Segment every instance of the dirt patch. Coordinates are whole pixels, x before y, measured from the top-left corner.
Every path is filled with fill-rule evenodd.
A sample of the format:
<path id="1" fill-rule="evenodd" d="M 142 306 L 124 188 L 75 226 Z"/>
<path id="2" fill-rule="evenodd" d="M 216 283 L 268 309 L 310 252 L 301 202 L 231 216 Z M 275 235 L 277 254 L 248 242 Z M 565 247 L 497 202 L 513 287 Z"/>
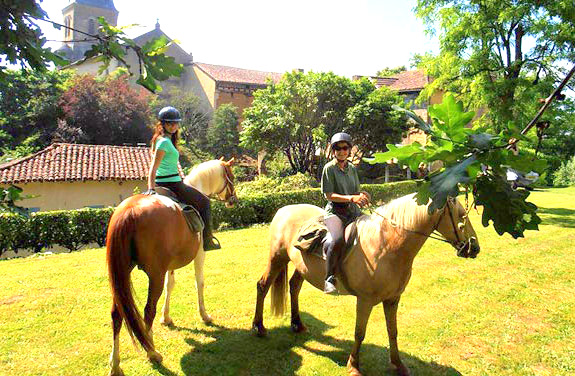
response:
<path id="1" fill-rule="evenodd" d="M 16 303 L 24 299 L 24 296 L 22 295 L 14 295 L 14 296 L 1 300 L 0 301 L 0 305 L 8 305 Z"/>

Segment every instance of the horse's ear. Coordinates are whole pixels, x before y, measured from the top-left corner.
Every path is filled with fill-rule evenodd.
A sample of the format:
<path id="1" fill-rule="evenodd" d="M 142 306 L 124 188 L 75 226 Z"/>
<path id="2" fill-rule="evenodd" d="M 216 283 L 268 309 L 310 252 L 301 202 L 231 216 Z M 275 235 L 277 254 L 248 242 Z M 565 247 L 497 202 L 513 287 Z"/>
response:
<path id="1" fill-rule="evenodd" d="M 220 161 L 224 161 L 224 156 L 223 156 L 219 158 Z"/>
<path id="2" fill-rule="evenodd" d="M 230 166 L 234 163 L 235 159 L 235 157 L 233 157 L 227 162 L 225 163 L 229 166 Z"/>

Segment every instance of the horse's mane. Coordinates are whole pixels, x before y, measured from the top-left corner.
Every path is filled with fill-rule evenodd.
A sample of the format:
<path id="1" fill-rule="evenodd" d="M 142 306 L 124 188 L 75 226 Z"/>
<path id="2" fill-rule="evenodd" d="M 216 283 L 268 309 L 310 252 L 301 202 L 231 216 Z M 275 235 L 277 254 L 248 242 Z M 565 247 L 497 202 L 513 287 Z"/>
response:
<path id="1" fill-rule="evenodd" d="M 211 160 L 202 163 L 194 167 L 186 177 L 185 179 L 185 183 L 190 183 L 190 181 L 202 181 L 207 182 L 212 181 L 212 177 L 221 175 L 221 168 L 222 168 L 220 160 Z"/>
<path id="2" fill-rule="evenodd" d="M 410 229 L 418 228 L 423 221 L 429 220 L 428 205 L 418 205 L 414 197 L 414 193 L 393 200 L 386 204 L 377 208 L 373 214 L 369 217 L 369 221 L 372 226 L 379 228 L 382 220 L 386 220 L 393 226 Z M 371 227 L 370 225 L 366 224 L 367 226 Z"/>

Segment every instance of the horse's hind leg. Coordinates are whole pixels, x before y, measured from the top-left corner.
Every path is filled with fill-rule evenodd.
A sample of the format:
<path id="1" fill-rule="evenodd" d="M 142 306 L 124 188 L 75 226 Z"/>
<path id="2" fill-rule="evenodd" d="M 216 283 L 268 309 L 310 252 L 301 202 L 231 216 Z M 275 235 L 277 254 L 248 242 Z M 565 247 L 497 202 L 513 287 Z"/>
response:
<path id="1" fill-rule="evenodd" d="M 144 311 L 145 313 L 144 320 L 151 339 L 153 337 L 152 328 L 156 313 L 157 304 L 162 292 L 163 288 L 166 271 L 159 271 L 153 274 L 151 273 L 148 274 L 149 280 L 148 299 Z M 147 352 L 148 359 L 153 362 L 160 363 L 163 358 L 154 348 Z"/>
<path id="2" fill-rule="evenodd" d="M 389 341 L 389 348 L 390 362 L 392 366 L 400 376 L 405 376 L 410 375 L 409 369 L 403 364 L 400 358 L 398 349 L 397 340 L 398 331 L 397 330 L 397 313 L 399 298 L 391 300 L 384 301 L 383 304 Z"/>
<path id="3" fill-rule="evenodd" d="M 212 323 L 212 319 L 210 315 L 208 315 L 205 308 L 204 297 L 204 275 L 203 271 L 205 258 L 205 251 L 200 249 L 194 260 L 195 275 L 198 298 L 198 309 L 202 319 L 206 324 Z"/>
<path id="4" fill-rule="evenodd" d="M 111 313 L 113 332 L 113 348 L 110 357 L 110 376 L 123 376 L 124 374 L 119 365 L 120 361 L 119 352 L 119 335 L 122 325 L 123 320 L 121 316 L 118 308 L 115 303 L 113 303 Z"/>
<path id="5" fill-rule="evenodd" d="M 253 333 L 259 337 L 263 337 L 268 333 L 263 324 L 263 310 L 265 298 L 270 288 L 280 273 L 280 272 L 287 273 L 285 269 L 289 260 L 286 260 L 278 256 L 271 258 L 266 269 L 257 284 L 257 295 L 256 308 L 252 326 Z"/>
<path id="6" fill-rule="evenodd" d="M 361 345 L 365 337 L 367 323 L 373 307 L 372 302 L 358 297 L 357 299 L 356 312 L 355 341 L 347 364 L 347 368 L 350 375 L 357 376 L 361 375 L 359 368 L 359 353 Z"/>
<path id="7" fill-rule="evenodd" d="M 164 304 L 162 310 L 162 318 L 160 319 L 160 323 L 168 326 L 173 325 L 173 321 L 169 314 L 169 309 L 171 296 L 173 289 L 175 285 L 175 274 L 173 270 L 166 273 L 166 277 L 164 289 L 165 293 L 165 299 Z"/>
<path id="8" fill-rule="evenodd" d="M 299 312 L 299 295 L 304 279 L 302 275 L 296 269 L 289 282 L 290 291 L 291 307 L 291 328 L 293 332 L 298 333 L 304 332 L 307 330 L 304 324 L 302 323 Z"/>

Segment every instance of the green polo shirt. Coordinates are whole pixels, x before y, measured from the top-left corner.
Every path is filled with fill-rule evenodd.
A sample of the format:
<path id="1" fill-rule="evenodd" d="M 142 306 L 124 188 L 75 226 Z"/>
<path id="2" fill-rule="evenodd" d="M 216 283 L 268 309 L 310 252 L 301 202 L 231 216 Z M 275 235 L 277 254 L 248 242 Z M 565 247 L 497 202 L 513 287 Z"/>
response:
<path id="1" fill-rule="evenodd" d="M 155 150 L 162 150 L 166 153 L 161 161 L 156 173 L 156 182 L 178 182 L 182 180 L 179 174 L 178 165 L 179 156 L 179 152 L 172 143 L 171 139 L 166 137 L 158 137 L 155 142 Z M 177 173 L 177 176 L 166 178 L 157 178 L 163 176 L 172 175 Z"/>
<path id="2" fill-rule="evenodd" d="M 321 183 L 322 192 L 325 194 L 330 193 L 335 193 L 343 195 L 349 195 L 358 194 L 360 191 L 360 186 L 359 179 L 356 168 L 348 161 L 347 165 L 344 170 L 341 170 L 337 164 L 337 160 L 333 159 L 324 166 L 322 174 Z M 348 203 L 350 214 L 359 215 L 361 212 L 358 206 L 354 203 Z M 334 203 L 329 200 L 325 209 L 328 216 L 331 214 L 335 214 L 333 208 Z"/>

